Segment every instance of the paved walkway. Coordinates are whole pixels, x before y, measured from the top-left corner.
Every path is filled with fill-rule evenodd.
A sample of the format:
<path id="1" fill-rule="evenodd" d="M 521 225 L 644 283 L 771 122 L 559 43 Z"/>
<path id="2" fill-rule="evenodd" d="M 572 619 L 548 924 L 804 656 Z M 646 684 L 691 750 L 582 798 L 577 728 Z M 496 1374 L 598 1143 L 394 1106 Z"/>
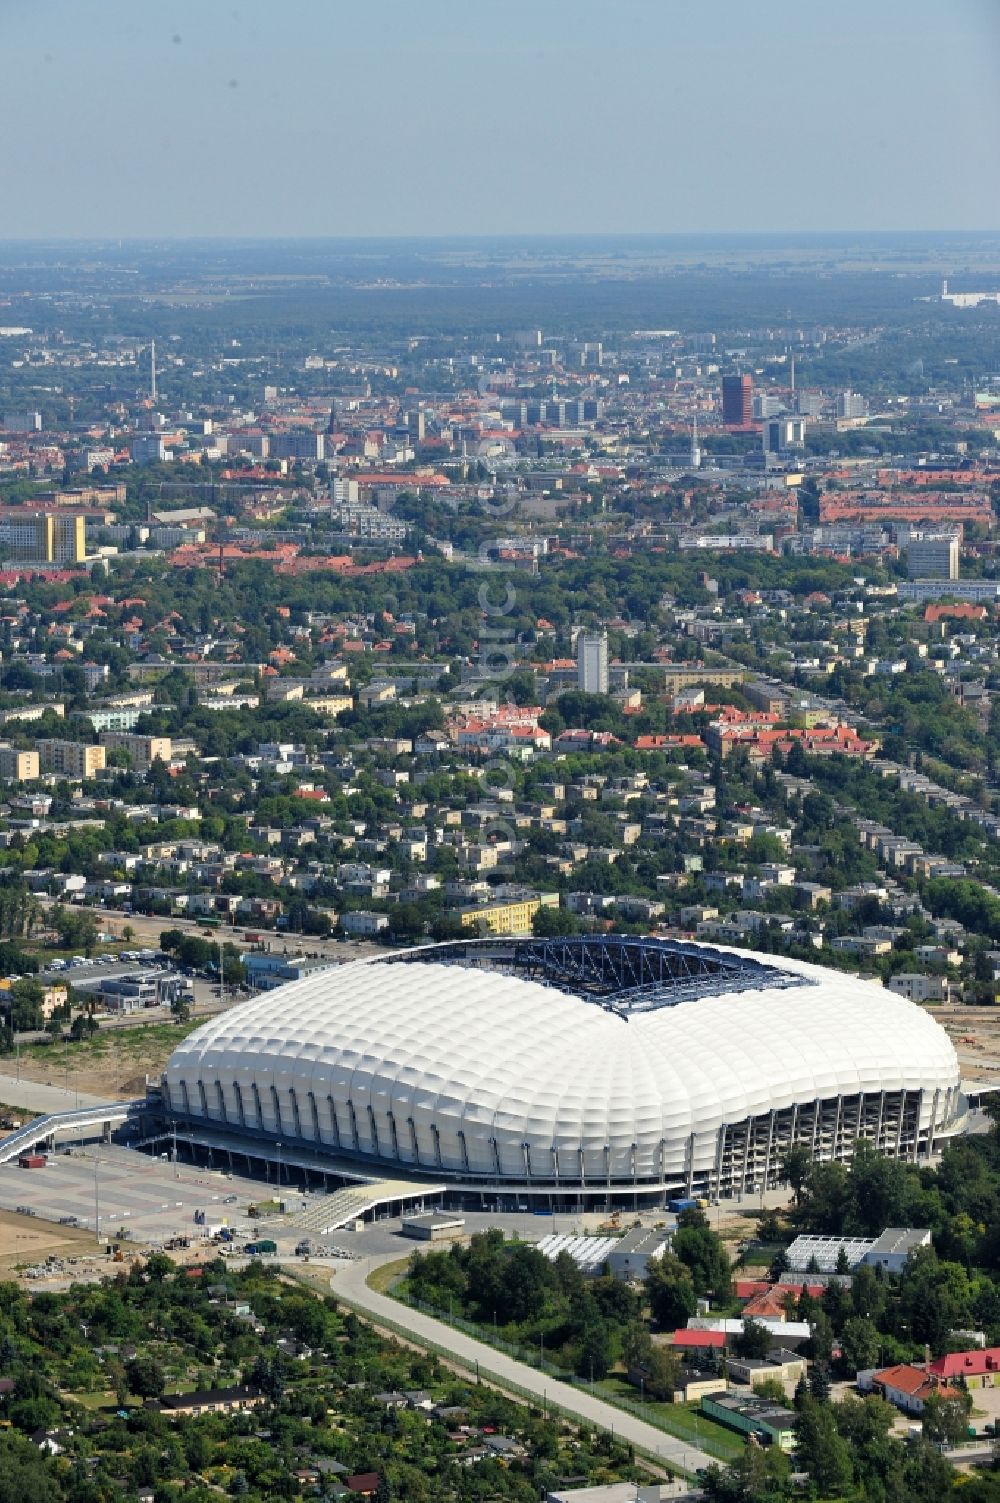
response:
<path id="1" fill-rule="evenodd" d="M 691 1445 L 592 1395 L 586 1388 L 578 1388 L 551 1377 L 439 1321 L 370 1288 L 366 1281 L 373 1269 L 386 1262 L 398 1261 L 399 1253 L 347 1263 L 330 1278 L 333 1294 L 373 1316 L 403 1328 L 418 1342 L 425 1341 L 445 1350 L 461 1365 L 472 1371 L 481 1366 L 483 1374 L 509 1383 L 562 1410 L 598 1426 L 689 1473 L 714 1461 L 712 1457 Z"/>
<path id="2" fill-rule="evenodd" d="M 78 1106 L 87 1107 L 107 1104 L 107 1098 L 78 1092 L 70 1084 L 69 1088 L 61 1086 L 43 1084 L 26 1078 L 17 1079 L 15 1075 L 0 1074 L 0 1102 L 37 1114 L 66 1111 Z M 73 1077 L 71 1071 L 69 1077 L 71 1083 Z"/>

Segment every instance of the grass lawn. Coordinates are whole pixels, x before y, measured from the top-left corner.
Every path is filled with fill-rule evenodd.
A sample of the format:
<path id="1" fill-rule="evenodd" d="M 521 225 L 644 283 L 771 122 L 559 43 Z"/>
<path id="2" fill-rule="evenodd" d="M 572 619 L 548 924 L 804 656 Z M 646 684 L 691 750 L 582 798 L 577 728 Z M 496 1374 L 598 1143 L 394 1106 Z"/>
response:
<path id="1" fill-rule="evenodd" d="M 173 1047 L 204 1020 L 198 1019 L 183 1024 L 161 1021 L 99 1032 L 90 1039 L 78 1042 L 66 1040 L 24 1045 L 20 1051 L 21 1059 L 43 1060 L 59 1069 L 69 1065 L 84 1068 L 117 1055 L 126 1061 L 132 1056 L 139 1056 L 158 1046 Z"/>
<path id="2" fill-rule="evenodd" d="M 64 1393 L 66 1399 L 88 1410 L 96 1411 L 109 1406 L 114 1406 L 116 1402 L 116 1394 L 111 1391 L 79 1392 L 68 1392 Z"/>
<path id="3" fill-rule="evenodd" d="M 392 1287 L 405 1273 L 409 1265 L 409 1256 L 383 1265 L 373 1270 L 366 1281 L 369 1287 L 377 1292 L 387 1294 L 392 1292 Z"/>
<path id="4" fill-rule="evenodd" d="M 698 1411 L 697 1405 L 671 1404 L 648 1400 L 640 1406 L 636 1390 L 622 1378 L 612 1376 L 595 1385 L 595 1393 L 612 1402 L 629 1401 L 637 1410 L 641 1407 L 643 1419 L 668 1433 L 702 1450 L 723 1462 L 732 1460 L 743 1452 L 745 1443 L 736 1432 L 731 1431 Z"/>

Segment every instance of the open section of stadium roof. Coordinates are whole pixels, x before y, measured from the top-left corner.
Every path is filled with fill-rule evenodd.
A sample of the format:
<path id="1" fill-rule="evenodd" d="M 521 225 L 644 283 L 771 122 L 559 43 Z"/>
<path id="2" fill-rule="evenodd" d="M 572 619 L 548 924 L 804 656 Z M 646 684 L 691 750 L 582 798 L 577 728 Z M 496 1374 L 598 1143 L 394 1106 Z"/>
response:
<path id="1" fill-rule="evenodd" d="M 411 963 L 430 962 L 518 975 L 592 1002 L 624 1018 L 708 996 L 763 989 L 780 989 L 813 985 L 811 978 L 768 963 L 755 956 L 684 941 L 612 934 L 567 937 L 461 940 L 394 953 L 375 963 Z"/>

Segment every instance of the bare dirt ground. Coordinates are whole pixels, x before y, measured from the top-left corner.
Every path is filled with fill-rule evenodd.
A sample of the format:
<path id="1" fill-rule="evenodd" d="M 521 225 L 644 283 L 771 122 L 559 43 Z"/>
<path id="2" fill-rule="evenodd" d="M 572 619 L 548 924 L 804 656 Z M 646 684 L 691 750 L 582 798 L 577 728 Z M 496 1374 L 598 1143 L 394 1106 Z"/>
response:
<path id="1" fill-rule="evenodd" d="M 15 1212 L 0 1211 L 0 1269 L 6 1274 L 12 1272 L 16 1264 L 43 1262 L 51 1255 L 66 1259 L 71 1257 L 90 1258 L 95 1254 L 96 1246 L 93 1231 L 59 1225 L 34 1217 L 20 1215 Z"/>
<path id="2" fill-rule="evenodd" d="M 947 1031 L 956 1050 L 964 1077 L 985 1083 L 992 1082 L 1000 1084 L 1000 1007 L 967 1006 L 962 1003 L 936 1006 L 927 1006 L 927 1010 Z"/>
<path id="3" fill-rule="evenodd" d="M 146 1076 L 157 1078 L 170 1054 L 186 1033 L 204 1020 L 199 1019 L 184 1026 L 161 1022 L 103 1032 L 87 1043 L 42 1045 L 20 1050 L 20 1078 L 108 1099 L 131 1099 L 145 1094 Z M 8 1061 L 8 1072 L 14 1074 Z"/>

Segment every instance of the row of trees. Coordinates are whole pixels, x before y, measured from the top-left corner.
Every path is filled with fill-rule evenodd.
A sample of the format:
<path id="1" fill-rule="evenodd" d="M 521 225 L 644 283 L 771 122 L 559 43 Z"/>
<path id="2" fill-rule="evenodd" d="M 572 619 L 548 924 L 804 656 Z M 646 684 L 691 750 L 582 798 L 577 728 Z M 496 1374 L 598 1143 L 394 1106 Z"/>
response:
<path id="1" fill-rule="evenodd" d="M 683 1212 L 670 1255 L 652 1262 L 642 1294 L 610 1276 L 585 1279 L 569 1254 L 563 1253 L 552 1263 L 530 1243 L 506 1242 L 498 1229 L 474 1236 L 467 1247 L 456 1244 L 446 1252 L 415 1253 L 410 1261 L 405 1290 L 407 1297 L 504 1333 L 508 1339 L 537 1347 L 555 1361 L 583 1377 L 599 1379 L 619 1360 L 650 1373 L 650 1390 L 670 1391 L 676 1378 L 677 1361 L 650 1342 L 646 1305 L 659 1325 L 671 1331 L 694 1314 L 698 1298 L 709 1296 L 724 1303 L 731 1294 L 731 1269 L 725 1250 L 699 1210 Z"/>

